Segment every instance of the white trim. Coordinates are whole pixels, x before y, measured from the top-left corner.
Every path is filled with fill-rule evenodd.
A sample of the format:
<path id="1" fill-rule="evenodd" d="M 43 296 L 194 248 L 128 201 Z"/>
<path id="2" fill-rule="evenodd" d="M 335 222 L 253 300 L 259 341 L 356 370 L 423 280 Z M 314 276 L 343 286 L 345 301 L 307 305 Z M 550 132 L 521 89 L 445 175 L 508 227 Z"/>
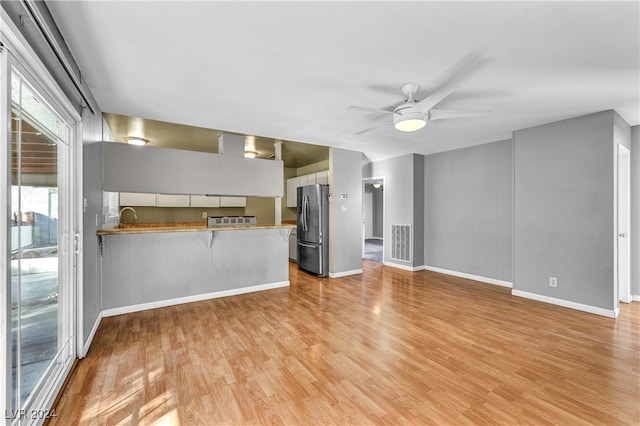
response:
<path id="1" fill-rule="evenodd" d="M 10 202 L 10 190 L 11 184 L 9 167 L 11 155 L 9 143 L 3 142 L 0 146 L 0 277 L 2 283 L 11 283 L 10 249 L 11 233 L 9 226 L 11 214 L 9 210 Z M 11 303 L 10 286 L 2 284 L 0 288 L 0 390 L 2 390 L 0 398 L 0 413 L 8 413 L 11 399 L 9 381 L 12 377 L 11 364 L 12 351 L 11 336 L 12 329 L 11 324 Z M 8 54 L 6 50 L 0 54 L 0 106 L 0 140 L 10 140 L 10 93 L 9 66 Z M 0 25 L 4 25 L 4 11 L 0 5 L 1 14 Z M 9 420 L 3 420 L 5 425 L 11 424 Z M 0 30 L 0 35 L 4 34 Z"/>
<path id="2" fill-rule="evenodd" d="M 511 282 L 476 275 L 444 269 L 425 265 L 424 268 L 426 270 L 454 276 L 468 279 L 509 288 L 513 288 L 513 283 Z"/>
<path id="3" fill-rule="evenodd" d="M 382 186 L 384 190 L 382 194 L 383 198 L 383 209 L 382 214 L 383 218 L 382 231 L 382 237 L 372 237 L 383 241 L 382 247 L 382 251 L 383 263 L 385 258 L 386 248 L 385 231 L 386 227 L 385 225 L 387 217 L 386 206 L 386 193 L 387 195 L 385 175 L 381 176 L 375 177 L 362 178 L 362 184 L 361 188 L 362 192 L 362 202 L 363 208 L 362 213 L 364 216 L 364 202 L 365 184 L 369 182 L 378 181 L 382 181 Z M 363 222 L 362 245 L 362 259 L 366 258 L 365 257 L 365 225 Z"/>
<path id="4" fill-rule="evenodd" d="M 640 295 L 632 295 L 631 298 L 632 296 L 632 301 L 636 302 L 640 302 Z"/>
<path id="5" fill-rule="evenodd" d="M 58 379 L 55 380 L 55 386 L 49 388 L 45 395 L 43 397 L 44 402 L 41 406 L 45 407 L 45 411 L 52 408 L 54 403 L 64 384 L 66 379 L 69 375 L 77 357 L 73 356 L 65 359 L 65 364 L 61 372 L 58 376 Z M 32 412 L 38 410 L 32 409 Z"/>
<path id="6" fill-rule="evenodd" d="M 92 328 L 88 336 L 86 341 L 82 347 L 81 352 L 79 358 L 85 358 L 88 351 L 101 321 L 103 317 L 103 313 L 104 312 L 100 311 Z M 78 340 L 82 340 L 81 338 Z"/>
<path id="7" fill-rule="evenodd" d="M 260 291 L 273 289 L 290 286 L 290 281 L 284 281 L 271 283 L 220 291 L 159 301 L 121 307 L 106 309 L 101 312 L 101 317 L 107 317 L 153 309 L 206 300 L 211 299 L 231 296 Z"/>
<path id="8" fill-rule="evenodd" d="M 513 289 L 511 294 L 514 296 L 530 299 L 555 305 L 573 309 L 612 318 L 616 318 L 619 313 L 619 309 L 612 310 L 578 303 L 546 296 Z"/>
<path id="9" fill-rule="evenodd" d="M 422 270 L 426 269 L 425 268 L 424 266 L 418 266 L 404 265 L 386 261 L 382 263 L 384 264 L 383 265 L 407 271 L 414 272 Z"/>
<path id="10" fill-rule="evenodd" d="M 358 269 L 354 270 L 346 271 L 334 273 L 329 272 L 329 276 L 331 278 L 338 278 L 353 275 L 360 274 L 364 273 L 362 269 Z"/>

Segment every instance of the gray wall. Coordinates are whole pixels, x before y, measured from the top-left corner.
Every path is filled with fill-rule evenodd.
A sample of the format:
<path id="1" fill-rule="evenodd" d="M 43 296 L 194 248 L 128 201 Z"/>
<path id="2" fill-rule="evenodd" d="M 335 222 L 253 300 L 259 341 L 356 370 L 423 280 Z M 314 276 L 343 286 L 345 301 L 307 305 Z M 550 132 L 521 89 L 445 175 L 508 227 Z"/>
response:
<path id="1" fill-rule="evenodd" d="M 606 309 L 614 309 L 613 261 L 614 257 L 614 159 L 613 134 L 615 114 L 612 110 L 526 129 L 514 132 L 514 289 L 535 294 Z M 549 276 L 558 277 L 558 288 L 549 287 Z"/>
<path id="2" fill-rule="evenodd" d="M 390 263 L 408 267 L 423 266 L 424 257 L 416 257 L 416 253 L 422 253 L 423 236 L 422 223 L 415 224 L 414 216 L 418 210 L 422 216 L 423 203 L 420 202 L 420 196 L 416 201 L 415 168 L 416 162 L 424 161 L 422 156 L 415 154 L 409 154 L 404 156 L 363 164 L 362 178 L 384 177 L 384 202 L 385 206 L 384 225 L 384 235 L 387 240 L 384 245 L 384 255 L 385 263 Z M 391 259 L 390 229 L 392 224 L 407 224 L 412 226 L 413 241 L 412 262 L 405 262 Z M 421 233 L 415 232 L 418 227 Z"/>
<path id="3" fill-rule="evenodd" d="M 414 253 L 413 262 L 413 266 L 424 266 L 425 242 L 424 238 L 425 230 L 425 160 L 423 155 L 414 154 L 412 159 L 413 163 L 413 197 L 414 201 L 413 206 L 414 236 L 413 247 Z"/>
<path id="4" fill-rule="evenodd" d="M 338 274 L 351 271 L 362 270 L 362 244 L 363 240 L 362 229 L 362 194 L 361 171 L 356 165 L 362 164 L 362 156 L 361 152 L 330 148 L 330 186 L 331 190 L 330 205 L 330 261 L 329 270 L 331 274 Z M 341 194 L 346 194 L 347 199 L 341 199 Z M 347 210 L 343 212 L 343 206 Z"/>
<path id="5" fill-rule="evenodd" d="M 631 128 L 631 139 L 630 143 L 631 147 L 631 293 L 636 301 L 640 301 L 640 126 L 635 126 Z"/>
<path id="6" fill-rule="evenodd" d="M 512 144 L 511 139 L 457 150 L 430 155 L 424 158 L 425 170 L 424 184 L 425 249 L 424 264 L 428 266 L 510 282 L 512 281 Z"/>
<path id="7" fill-rule="evenodd" d="M 83 334 L 81 338 L 85 344 L 102 308 L 100 270 L 100 257 L 98 249 L 96 231 L 104 227 L 104 200 L 102 188 L 102 153 L 100 141 L 113 139 L 104 121 L 101 113 L 92 116 L 85 108 L 83 112 L 83 197 L 87 202 L 83 217 Z"/>

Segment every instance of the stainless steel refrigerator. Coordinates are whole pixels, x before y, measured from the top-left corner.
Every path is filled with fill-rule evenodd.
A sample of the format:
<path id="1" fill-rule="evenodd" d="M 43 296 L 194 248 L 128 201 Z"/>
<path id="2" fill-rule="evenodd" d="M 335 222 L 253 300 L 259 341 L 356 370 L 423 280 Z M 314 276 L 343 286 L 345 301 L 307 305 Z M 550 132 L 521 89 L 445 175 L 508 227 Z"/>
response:
<path id="1" fill-rule="evenodd" d="M 329 258 L 329 185 L 315 184 L 297 188 L 297 258 L 298 268 L 322 277 L 328 276 Z"/>

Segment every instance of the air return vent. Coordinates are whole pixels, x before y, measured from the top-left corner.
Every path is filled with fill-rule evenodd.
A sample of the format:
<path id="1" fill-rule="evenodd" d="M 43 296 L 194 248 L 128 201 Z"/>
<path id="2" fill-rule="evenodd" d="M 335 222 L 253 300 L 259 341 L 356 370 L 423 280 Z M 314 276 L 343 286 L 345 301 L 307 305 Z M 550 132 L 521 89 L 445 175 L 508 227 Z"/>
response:
<path id="1" fill-rule="evenodd" d="M 396 260 L 411 262 L 412 258 L 411 251 L 411 225 L 402 225 L 398 224 L 396 225 L 391 225 L 391 259 Z"/>

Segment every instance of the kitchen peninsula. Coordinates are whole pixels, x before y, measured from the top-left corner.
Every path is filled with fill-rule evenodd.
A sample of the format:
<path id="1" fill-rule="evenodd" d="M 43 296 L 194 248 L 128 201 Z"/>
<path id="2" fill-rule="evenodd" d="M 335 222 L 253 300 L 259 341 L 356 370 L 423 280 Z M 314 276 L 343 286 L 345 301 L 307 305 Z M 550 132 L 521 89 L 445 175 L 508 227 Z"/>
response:
<path id="1" fill-rule="evenodd" d="M 108 316 L 196 301 L 288 286 L 289 234 L 295 225 L 265 225 L 213 228 L 209 228 L 202 224 L 159 224 L 99 230 L 96 234 L 100 243 L 103 315 Z"/>

